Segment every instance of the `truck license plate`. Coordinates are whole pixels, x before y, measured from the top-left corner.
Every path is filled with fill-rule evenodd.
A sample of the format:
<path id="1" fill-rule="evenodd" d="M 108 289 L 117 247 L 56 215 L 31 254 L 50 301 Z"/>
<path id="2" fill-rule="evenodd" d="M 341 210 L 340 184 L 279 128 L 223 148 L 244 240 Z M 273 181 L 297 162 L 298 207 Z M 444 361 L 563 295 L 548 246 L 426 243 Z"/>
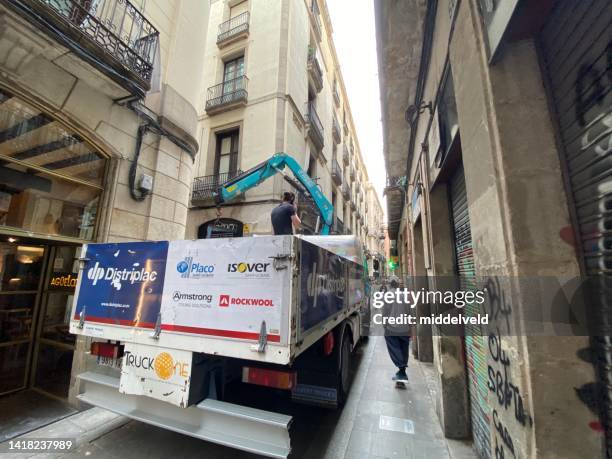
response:
<path id="1" fill-rule="evenodd" d="M 114 358 L 110 357 L 98 356 L 97 359 L 97 363 L 100 365 L 113 368 L 120 369 L 122 368 L 122 358 Z"/>

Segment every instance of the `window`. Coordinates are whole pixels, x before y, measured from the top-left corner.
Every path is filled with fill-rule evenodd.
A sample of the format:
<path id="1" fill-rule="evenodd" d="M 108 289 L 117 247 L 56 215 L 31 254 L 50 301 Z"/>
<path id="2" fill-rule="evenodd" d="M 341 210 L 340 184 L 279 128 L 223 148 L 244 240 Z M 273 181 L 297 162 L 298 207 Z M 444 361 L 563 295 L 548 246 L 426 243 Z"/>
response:
<path id="1" fill-rule="evenodd" d="M 228 83 L 244 75 L 244 56 L 225 62 L 224 69 L 224 73 L 223 82 Z"/>
<path id="2" fill-rule="evenodd" d="M 245 89 L 244 83 L 242 77 L 244 74 L 244 56 L 225 62 L 224 66 L 223 83 L 223 94 L 232 94 Z"/>
<path id="3" fill-rule="evenodd" d="M 235 5 L 230 8 L 230 19 L 238 16 L 248 11 L 248 1 L 244 1 L 239 3 Z"/>
<path id="4" fill-rule="evenodd" d="M 452 71 L 450 65 L 444 79 L 442 94 L 438 106 L 440 129 L 440 140 L 442 151 L 442 155 L 445 156 L 452 143 L 459 128 L 458 123 L 458 117 L 452 75 Z"/>
<path id="5" fill-rule="evenodd" d="M 215 164 L 215 175 L 227 174 L 226 177 L 229 178 L 236 174 L 237 170 L 238 149 L 239 131 L 235 130 L 217 135 L 216 155 Z"/>
<path id="6" fill-rule="evenodd" d="M 308 170 L 307 168 L 307 173 L 310 178 L 314 180 L 315 179 L 316 169 L 316 159 L 311 155 L 309 159 Z"/>
<path id="7" fill-rule="evenodd" d="M 48 235 L 90 240 L 94 238 L 94 231 L 98 216 L 98 209 L 107 162 L 106 158 L 77 134 L 64 127 L 61 123 L 12 94 L 0 90 L 0 228 L 4 227 Z"/>

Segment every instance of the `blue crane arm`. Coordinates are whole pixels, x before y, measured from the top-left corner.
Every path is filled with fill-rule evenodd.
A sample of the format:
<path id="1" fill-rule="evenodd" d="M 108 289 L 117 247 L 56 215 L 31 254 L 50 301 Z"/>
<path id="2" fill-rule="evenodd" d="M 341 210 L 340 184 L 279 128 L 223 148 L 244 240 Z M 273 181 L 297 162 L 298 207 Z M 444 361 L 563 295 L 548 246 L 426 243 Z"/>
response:
<path id="1" fill-rule="evenodd" d="M 286 167 L 292 172 L 298 182 L 308 191 L 319 211 L 322 224 L 320 234 L 323 235 L 328 235 L 333 223 L 333 206 L 315 183 L 302 168 L 294 158 L 285 153 L 276 153 L 268 160 L 239 175 L 220 185 L 216 195 L 217 205 L 230 201 L 246 191 L 259 185 L 264 181 L 278 173 L 284 174 L 283 170 Z"/>

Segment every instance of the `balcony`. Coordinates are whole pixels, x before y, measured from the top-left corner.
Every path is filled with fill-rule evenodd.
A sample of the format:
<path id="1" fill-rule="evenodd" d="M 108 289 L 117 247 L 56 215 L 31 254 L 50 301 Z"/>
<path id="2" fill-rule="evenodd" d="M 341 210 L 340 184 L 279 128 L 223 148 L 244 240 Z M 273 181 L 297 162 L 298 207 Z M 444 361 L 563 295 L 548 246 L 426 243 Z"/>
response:
<path id="1" fill-rule="evenodd" d="M 239 40 L 246 38 L 249 34 L 249 26 L 250 12 L 245 12 L 224 22 L 219 25 L 216 45 L 220 48 L 224 47 Z"/>
<path id="2" fill-rule="evenodd" d="M 0 45 L 0 54 L 12 53 L 19 62 L 26 62 L 35 56 L 36 50 L 45 53 L 50 49 L 40 50 L 41 43 L 49 40 L 36 35 L 45 34 L 67 49 L 55 62 L 60 66 L 73 62 L 75 57 L 86 65 L 70 66 L 69 71 L 75 72 L 76 76 L 90 82 L 100 82 L 100 78 L 111 80 L 105 91 L 112 97 L 125 97 L 131 94 L 141 99 L 150 88 L 154 59 L 158 47 L 159 33 L 132 3 L 126 0 L 102 0 L 98 1 L 68 0 L 22 0 L 1 3 L 26 19 L 27 23 L 31 29 L 23 28 L 18 29 L 19 40 L 14 42 L 10 39 Z M 8 25 L 15 28 L 17 23 Z"/>
<path id="3" fill-rule="evenodd" d="M 205 109 L 208 115 L 212 115 L 229 110 L 244 106 L 246 105 L 248 93 L 247 94 L 248 78 L 245 76 L 241 76 L 216 85 L 208 89 Z"/>
<path id="4" fill-rule="evenodd" d="M 332 159 L 332 164 L 331 175 L 332 179 L 336 184 L 337 185 L 341 185 L 343 181 L 342 178 L 342 173 L 341 168 L 339 164 L 335 158 Z"/>
<path id="5" fill-rule="evenodd" d="M 339 107 L 340 103 L 340 97 L 338 89 L 337 83 L 338 82 L 334 81 L 333 88 L 333 96 L 336 107 Z"/>
<path id="6" fill-rule="evenodd" d="M 324 145 L 324 131 L 323 126 L 317 114 L 316 109 L 313 103 L 309 101 L 308 106 L 308 111 L 305 117 L 307 125 L 308 133 L 309 137 L 313 143 L 318 149 L 322 149 Z"/>
<path id="7" fill-rule="evenodd" d="M 345 182 L 343 182 L 341 186 L 341 192 L 345 200 L 349 200 L 350 198 L 350 189 L 347 183 Z"/>
<path id="8" fill-rule="evenodd" d="M 219 174 L 197 177 L 194 179 L 191 198 L 192 202 L 197 202 L 213 200 L 219 188 L 219 186 L 242 173 L 242 171 L 237 171 L 235 172 L 223 173 Z"/>
<path id="9" fill-rule="evenodd" d="M 353 164 L 352 163 L 349 167 L 349 171 L 350 177 L 352 180 L 355 180 L 356 174 L 355 168 Z"/>
<path id="10" fill-rule="evenodd" d="M 332 116 L 332 135 L 333 139 L 336 144 L 340 143 L 341 139 L 341 130 L 340 125 L 334 113 Z"/>
<path id="11" fill-rule="evenodd" d="M 344 113 L 343 120 L 343 126 L 344 134 L 346 137 L 349 133 L 349 130 L 346 118 L 346 113 Z"/>
<path id="12" fill-rule="evenodd" d="M 320 12 L 317 0 L 311 0 L 310 14 L 311 18 L 311 22 L 313 30 L 318 41 L 320 41 L 322 37 L 321 31 Z"/>
<path id="13" fill-rule="evenodd" d="M 343 144 L 343 154 L 342 156 L 344 165 L 348 165 L 350 162 L 350 154 L 346 144 Z"/>
<path id="14" fill-rule="evenodd" d="M 336 234 L 340 235 L 344 234 L 345 229 L 344 226 L 343 222 L 340 218 L 336 217 L 334 221 L 333 232 Z"/>
<path id="15" fill-rule="evenodd" d="M 323 86 L 323 73 L 321 68 L 319 59 L 316 48 L 309 47 L 308 54 L 307 66 L 309 81 L 309 83 L 313 90 L 317 93 L 321 91 Z"/>
<path id="16" fill-rule="evenodd" d="M 350 206 L 353 211 L 355 211 L 357 207 L 355 201 L 356 200 L 351 200 L 350 202 Z"/>

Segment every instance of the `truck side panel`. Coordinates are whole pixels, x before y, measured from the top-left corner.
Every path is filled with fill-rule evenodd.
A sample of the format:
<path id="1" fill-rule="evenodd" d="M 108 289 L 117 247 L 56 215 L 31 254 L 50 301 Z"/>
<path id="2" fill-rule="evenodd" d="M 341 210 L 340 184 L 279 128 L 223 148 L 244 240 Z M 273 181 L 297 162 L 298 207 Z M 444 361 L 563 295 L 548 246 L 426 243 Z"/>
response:
<path id="1" fill-rule="evenodd" d="M 147 328 L 154 328 L 161 306 L 168 249 L 168 241 L 147 242 L 104 244 L 88 244 L 84 252 L 85 268 L 80 276 L 73 307 L 73 319 L 78 321 L 82 314 L 87 321 L 102 324 L 113 324 L 130 327 Z"/>
<path id="2" fill-rule="evenodd" d="M 324 323 L 342 311 L 349 311 L 355 309 L 364 300 L 364 285 L 361 265 L 303 239 L 299 240 L 300 248 L 300 287 L 301 291 L 300 300 L 300 332 L 302 336 Z"/>

